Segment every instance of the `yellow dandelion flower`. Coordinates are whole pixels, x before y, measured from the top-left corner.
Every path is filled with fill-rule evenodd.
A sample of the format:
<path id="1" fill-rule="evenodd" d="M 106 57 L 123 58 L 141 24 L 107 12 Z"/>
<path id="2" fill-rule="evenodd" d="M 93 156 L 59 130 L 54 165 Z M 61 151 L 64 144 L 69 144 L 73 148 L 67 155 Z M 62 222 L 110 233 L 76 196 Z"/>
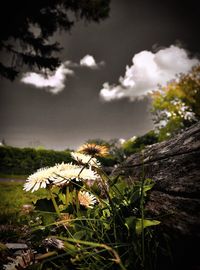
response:
<path id="1" fill-rule="evenodd" d="M 93 208 L 94 205 L 97 201 L 96 197 L 90 193 L 86 191 L 79 191 L 78 195 L 79 203 L 87 208 Z"/>
<path id="2" fill-rule="evenodd" d="M 100 156 L 98 157 L 103 157 L 108 155 L 108 148 L 107 146 L 99 145 L 91 143 L 92 144 L 86 143 L 88 144 L 85 144 L 78 149 L 78 152 L 95 157 Z"/>

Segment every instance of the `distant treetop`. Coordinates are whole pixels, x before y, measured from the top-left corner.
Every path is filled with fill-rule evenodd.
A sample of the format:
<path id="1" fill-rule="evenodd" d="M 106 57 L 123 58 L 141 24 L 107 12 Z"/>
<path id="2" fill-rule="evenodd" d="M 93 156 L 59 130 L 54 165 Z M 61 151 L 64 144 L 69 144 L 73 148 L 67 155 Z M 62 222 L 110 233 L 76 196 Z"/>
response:
<path id="1" fill-rule="evenodd" d="M 108 17 L 109 11 L 110 0 L 57 0 L 27 1 L 28 0 L 12 1 L 3 1 L 0 11 L 0 51 L 1 49 L 0 75 L 9 79 L 14 80 L 24 65 L 28 66 L 31 69 L 36 69 L 43 70 L 47 69 L 53 71 L 60 63 L 60 59 L 54 55 L 61 50 L 60 44 L 57 42 L 50 42 L 50 39 L 56 31 L 61 30 L 70 31 L 75 22 L 79 20 L 83 20 L 87 22 L 98 22 Z"/>

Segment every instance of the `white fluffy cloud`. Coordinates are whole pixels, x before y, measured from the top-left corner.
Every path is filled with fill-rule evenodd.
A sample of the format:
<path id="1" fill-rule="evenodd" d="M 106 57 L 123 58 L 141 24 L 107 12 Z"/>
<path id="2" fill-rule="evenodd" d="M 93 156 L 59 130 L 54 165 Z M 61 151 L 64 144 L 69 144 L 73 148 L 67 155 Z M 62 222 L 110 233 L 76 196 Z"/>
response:
<path id="1" fill-rule="evenodd" d="M 24 73 L 21 79 L 21 82 L 35 86 L 37 88 L 45 89 L 47 91 L 53 94 L 57 94 L 62 91 L 64 90 L 67 76 L 74 75 L 74 70 L 71 70 L 80 67 L 87 67 L 93 69 L 97 69 L 101 66 L 105 64 L 103 61 L 96 63 L 94 57 L 90 55 L 86 55 L 81 59 L 79 64 L 68 60 L 61 64 L 56 70 L 53 75 L 51 74 L 47 74 L 47 76 L 43 76 L 45 75 L 40 73 L 30 72 Z"/>
<path id="2" fill-rule="evenodd" d="M 96 63 L 96 61 L 93 56 L 89 55 L 85 55 L 80 61 L 80 66 L 84 66 L 92 69 L 96 69 L 100 67 L 102 65 L 104 65 L 104 62 L 102 61 L 98 63 Z"/>
<path id="3" fill-rule="evenodd" d="M 103 87 L 100 91 L 100 96 L 103 100 L 108 101 L 124 98 L 128 98 L 132 101 L 143 96 L 149 92 L 156 89 L 157 85 L 165 85 L 166 83 L 174 78 L 176 74 L 188 72 L 193 66 L 200 62 L 194 58 L 190 59 L 187 53 L 184 49 L 171 45 L 169 48 L 162 49 L 155 53 L 148 51 L 142 51 L 139 53 L 134 55 L 132 59 L 132 65 L 126 67 L 126 71 L 124 77 L 120 77 L 118 85 L 111 85 L 107 82 L 103 83 Z"/>
<path id="4" fill-rule="evenodd" d="M 65 87 L 66 76 L 69 75 L 73 75 L 74 73 L 74 71 L 68 68 L 67 67 L 69 63 L 68 61 L 62 64 L 58 67 L 53 75 L 49 75 L 45 76 L 42 74 L 37 73 L 33 72 L 29 72 L 24 74 L 21 80 L 23 83 L 30 84 L 38 88 L 43 88 L 52 93 L 53 94 L 57 94 L 62 91 Z"/>

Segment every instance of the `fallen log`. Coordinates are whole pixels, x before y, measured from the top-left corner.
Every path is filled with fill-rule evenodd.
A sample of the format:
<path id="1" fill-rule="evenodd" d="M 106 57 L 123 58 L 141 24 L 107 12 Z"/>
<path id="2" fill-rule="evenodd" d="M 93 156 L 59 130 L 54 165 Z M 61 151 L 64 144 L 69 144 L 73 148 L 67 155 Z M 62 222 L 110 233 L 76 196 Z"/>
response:
<path id="1" fill-rule="evenodd" d="M 146 211 L 155 218 L 161 220 L 161 227 L 163 232 L 168 234 L 173 241 L 172 252 L 176 253 L 175 266 L 176 269 L 198 269 L 198 256 L 197 254 L 200 237 L 200 122 L 199 122 L 182 133 L 172 139 L 152 145 L 144 149 L 141 153 L 137 153 L 131 156 L 122 164 L 112 172 L 112 175 L 124 175 L 128 182 L 133 182 L 141 178 L 144 172 L 145 178 L 152 178 L 155 184 L 150 194 L 148 202 L 146 207 Z"/>

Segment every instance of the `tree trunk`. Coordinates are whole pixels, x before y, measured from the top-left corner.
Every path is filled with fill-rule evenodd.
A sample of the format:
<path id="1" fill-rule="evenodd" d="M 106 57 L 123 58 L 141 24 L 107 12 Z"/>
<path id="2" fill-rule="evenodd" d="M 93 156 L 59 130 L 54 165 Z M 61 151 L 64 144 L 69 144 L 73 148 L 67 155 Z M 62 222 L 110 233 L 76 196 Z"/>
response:
<path id="1" fill-rule="evenodd" d="M 146 178 L 152 178 L 155 184 L 150 194 L 146 209 L 149 215 L 151 215 L 156 219 L 161 220 L 161 227 L 163 232 L 168 234 L 173 241 L 172 250 L 174 254 L 176 267 L 181 267 L 185 269 L 200 269 L 197 262 L 198 258 L 197 253 L 198 247 L 198 243 L 200 239 L 200 155 L 200 121 L 186 131 L 167 141 L 155 144 L 146 148 L 140 153 L 135 154 L 131 156 L 121 165 L 113 171 L 113 175 L 122 174 L 133 182 L 141 177 L 143 170 Z"/>

